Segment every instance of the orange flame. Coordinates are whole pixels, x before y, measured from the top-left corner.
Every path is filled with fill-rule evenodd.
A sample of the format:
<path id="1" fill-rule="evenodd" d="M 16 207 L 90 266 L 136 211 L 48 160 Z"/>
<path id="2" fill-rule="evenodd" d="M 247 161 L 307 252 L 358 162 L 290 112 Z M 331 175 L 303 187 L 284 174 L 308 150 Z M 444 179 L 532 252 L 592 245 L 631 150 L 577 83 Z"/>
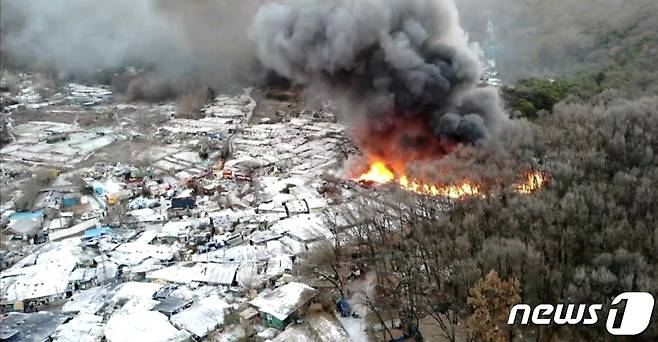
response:
<path id="1" fill-rule="evenodd" d="M 524 181 L 516 185 L 516 191 L 520 193 L 526 194 L 531 193 L 542 188 L 546 184 L 548 180 L 546 176 L 540 172 L 534 171 L 536 172 L 528 172 L 525 176 Z"/>
<path id="2" fill-rule="evenodd" d="M 380 184 L 385 184 L 390 182 L 395 179 L 394 173 L 389 169 L 386 166 L 383 162 L 377 161 L 370 165 L 370 167 L 368 171 L 355 179 L 355 181 L 362 182 L 372 182 Z"/>
<path id="3" fill-rule="evenodd" d="M 434 196 L 440 196 L 452 198 L 460 198 L 466 196 L 471 196 L 479 194 L 480 192 L 479 188 L 475 185 L 467 181 L 460 184 L 441 186 L 434 184 L 424 183 L 417 180 L 409 181 L 407 176 L 401 176 L 398 182 L 403 189 L 420 194 Z"/>
<path id="4" fill-rule="evenodd" d="M 394 171 L 388 168 L 384 162 L 378 161 L 372 163 L 367 171 L 353 180 L 358 182 L 362 182 L 382 184 L 387 184 L 395 181 L 402 189 L 419 194 L 431 196 L 441 196 L 456 199 L 470 196 L 481 195 L 481 189 L 476 185 L 470 181 L 466 180 L 459 184 L 443 185 L 429 183 L 414 179 L 410 180 L 405 174 L 397 178 Z M 535 191 L 543 187 L 548 180 L 546 176 L 539 172 L 528 172 L 521 183 L 516 184 L 515 189 L 517 192 L 527 194 Z"/>

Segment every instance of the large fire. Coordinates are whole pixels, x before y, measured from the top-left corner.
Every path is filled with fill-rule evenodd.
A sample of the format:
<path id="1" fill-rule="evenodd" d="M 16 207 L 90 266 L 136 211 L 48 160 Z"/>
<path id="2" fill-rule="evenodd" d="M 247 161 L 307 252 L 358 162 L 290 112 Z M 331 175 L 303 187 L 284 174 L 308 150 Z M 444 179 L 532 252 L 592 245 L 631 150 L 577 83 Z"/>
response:
<path id="1" fill-rule="evenodd" d="M 371 164 L 369 170 L 354 180 L 360 182 L 371 182 L 381 184 L 385 184 L 390 182 L 394 180 L 395 176 L 394 172 L 387 167 L 382 161 L 378 161 Z"/>
<path id="2" fill-rule="evenodd" d="M 456 199 L 471 196 L 481 195 L 481 189 L 475 184 L 467 180 L 465 180 L 457 184 L 442 185 L 410 178 L 406 175 L 396 176 L 395 172 L 386 166 L 385 162 L 379 161 L 372 162 L 368 170 L 352 180 L 359 182 L 381 184 L 397 183 L 402 189 L 424 195 L 433 196 L 441 196 Z M 543 187 L 547 181 L 547 177 L 540 172 L 534 171 L 526 174 L 520 182 L 516 184 L 515 188 L 518 193 L 531 193 Z"/>

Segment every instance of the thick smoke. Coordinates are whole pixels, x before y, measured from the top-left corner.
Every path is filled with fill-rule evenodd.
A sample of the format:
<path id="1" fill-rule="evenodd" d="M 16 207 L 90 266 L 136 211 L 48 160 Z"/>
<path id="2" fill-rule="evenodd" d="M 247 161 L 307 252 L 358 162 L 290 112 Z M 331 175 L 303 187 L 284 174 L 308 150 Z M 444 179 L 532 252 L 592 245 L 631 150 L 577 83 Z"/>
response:
<path id="1" fill-rule="evenodd" d="M 433 158 L 446 153 L 455 143 L 474 143 L 491 135 L 506 118 L 499 107 L 496 92 L 476 88 L 481 70 L 478 47 L 470 43 L 459 25 L 457 12 L 452 0 L 361 0 L 325 2 L 319 1 L 293 1 L 266 4 L 259 9 L 249 32 L 257 47 L 257 54 L 264 66 L 297 83 L 328 90 L 330 95 L 347 103 L 344 116 L 360 124 L 356 134 L 357 141 L 372 154 L 404 154 L 409 158 Z"/>
<path id="2" fill-rule="evenodd" d="M 155 77 L 149 81 L 140 80 L 143 86 L 161 87 L 164 83 L 170 88 L 199 84 L 218 86 L 249 80 L 252 63 L 257 63 L 253 51 L 253 44 L 247 39 L 246 32 L 248 24 L 258 5 L 258 1 L 204 0 L 187 1 L 165 0 L 143 0 L 137 1 L 123 0 L 101 1 L 73 0 L 1 0 L 2 52 L 5 65 L 33 67 L 54 72 L 60 77 L 87 77 L 98 73 L 99 69 L 112 72 L 127 66 L 134 66 L 148 70 Z"/>

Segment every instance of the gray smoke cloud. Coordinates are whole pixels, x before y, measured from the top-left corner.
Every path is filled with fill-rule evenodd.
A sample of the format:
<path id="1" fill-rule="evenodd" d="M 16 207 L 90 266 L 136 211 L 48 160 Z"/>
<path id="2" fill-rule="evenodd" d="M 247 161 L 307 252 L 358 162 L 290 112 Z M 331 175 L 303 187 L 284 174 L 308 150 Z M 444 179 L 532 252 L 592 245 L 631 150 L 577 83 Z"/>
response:
<path id="1" fill-rule="evenodd" d="M 52 70 L 63 78 L 97 73 L 99 69 L 110 70 L 127 66 L 144 67 L 154 71 L 159 83 L 181 84 L 200 83 L 219 86 L 241 81 L 252 76 L 249 72 L 253 64 L 257 64 L 253 50 L 253 45 L 246 37 L 247 26 L 259 4 L 256 0 L 239 1 L 215 0 L 178 1 L 174 0 L 143 0 L 137 1 L 123 0 L 101 1 L 73 0 L 0 0 L 2 28 L 2 54 L 8 64 Z"/>
<path id="2" fill-rule="evenodd" d="M 428 132 L 460 142 L 471 142 L 490 135 L 505 119 L 494 93 L 475 88 L 480 72 L 477 46 L 470 43 L 459 24 L 458 13 L 452 0 L 342 0 L 327 2 L 317 0 L 274 2 L 217 0 L 180 1 L 174 0 L 145 0 L 136 2 L 127 0 L 92 2 L 84 0 L 1 0 L 2 56 L 6 63 L 54 70 L 61 77 L 85 75 L 127 66 L 141 66 L 149 70 L 148 78 L 129 79 L 125 89 L 153 98 L 182 91 L 193 85 L 239 85 L 241 81 L 255 81 L 262 75 L 263 67 L 297 83 L 324 90 L 346 105 L 347 119 L 373 118 L 372 135 L 384 134 L 399 117 L 424 122 Z M 462 122 L 452 131 L 432 127 L 446 113 L 456 113 Z M 403 136 L 403 140 L 421 146 L 425 139 Z"/>
<path id="3" fill-rule="evenodd" d="M 266 3 L 259 9 L 248 34 L 256 44 L 257 55 L 264 66 L 297 83 L 309 86 L 321 84 L 320 89 L 328 89 L 332 96 L 348 103 L 348 120 L 362 113 L 384 135 L 391 127 L 385 123 L 403 119 L 424 122 L 428 131 L 442 138 L 471 143 L 486 137 L 496 130 L 507 118 L 499 106 L 495 92 L 478 90 L 476 86 L 480 75 L 479 48 L 470 42 L 460 26 L 454 2 L 450 0 L 426 0 L 404 1 L 395 0 L 319 1 L 292 1 Z M 420 146 L 426 139 L 404 136 L 402 140 Z M 378 133 L 369 129 L 367 135 L 372 139 Z"/>

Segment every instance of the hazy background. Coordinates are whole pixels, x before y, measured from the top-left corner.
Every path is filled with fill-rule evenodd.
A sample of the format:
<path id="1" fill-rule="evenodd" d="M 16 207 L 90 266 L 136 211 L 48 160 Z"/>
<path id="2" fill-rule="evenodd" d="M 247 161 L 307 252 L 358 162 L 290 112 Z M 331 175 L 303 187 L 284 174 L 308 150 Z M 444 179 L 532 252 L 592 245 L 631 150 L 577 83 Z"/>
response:
<path id="1" fill-rule="evenodd" d="M 624 49 L 638 41 L 654 35 L 658 27 L 658 0 L 552 0 L 548 1 L 536 0 L 458 0 L 457 4 L 464 29 L 471 34 L 471 38 L 481 42 L 487 39 L 487 25 L 490 20 L 494 25 L 493 43 L 495 47 L 491 53 L 496 59 L 503 78 L 508 81 L 532 75 L 546 75 L 567 73 L 600 67 L 609 63 L 609 55 L 618 51 L 609 48 Z M 626 42 L 619 47 L 609 43 L 616 38 L 622 38 Z M 633 54 L 633 50 L 626 53 Z"/>
<path id="2" fill-rule="evenodd" d="M 208 83 L 217 87 L 256 81 L 263 75 L 255 57 L 253 42 L 248 39 L 246 31 L 263 0 L 203 0 L 191 1 L 157 0 L 130 1 L 126 0 L 102 1 L 68 0 L 0 0 L 2 65 L 25 66 L 49 71 L 59 77 L 78 77 L 96 73 L 100 69 L 115 69 L 127 65 L 134 65 L 157 72 L 146 83 L 171 83 L 184 88 L 190 83 Z M 534 75 L 558 75 L 608 65 L 611 61 L 609 55 L 618 50 L 628 50 L 657 30 L 658 1 L 652 0 L 550 0 L 457 0 L 462 25 L 472 39 L 483 43 L 490 55 L 496 59 L 503 78 L 507 82 Z M 635 61 L 643 68 L 652 70 L 655 48 L 645 60 Z M 486 34 L 489 21 L 493 24 L 493 35 Z"/>
<path id="3" fill-rule="evenodd" d="M 171 83 L 187 85 L 198 83 L 211 84 L 218 87 L 229 84 L 249 81 L 253 75 L 244 71 L 253 69 L 255 60 L 251 44 L 246 36 L 246 29 L 259 1 L 201 0 L 190 1 L 160 0 L 131 1 L 127 0 L 100 1 L 68 0 L 50 1 L 46 0 L 1 0 L 2 45 L 3 65 L 32 68 L 53 73 L 60 77 L 88 77 L 98 74 L 99 69 L 116 71 L 125 66 L 135 66 L 157 73 L 156 83 Z"/>

